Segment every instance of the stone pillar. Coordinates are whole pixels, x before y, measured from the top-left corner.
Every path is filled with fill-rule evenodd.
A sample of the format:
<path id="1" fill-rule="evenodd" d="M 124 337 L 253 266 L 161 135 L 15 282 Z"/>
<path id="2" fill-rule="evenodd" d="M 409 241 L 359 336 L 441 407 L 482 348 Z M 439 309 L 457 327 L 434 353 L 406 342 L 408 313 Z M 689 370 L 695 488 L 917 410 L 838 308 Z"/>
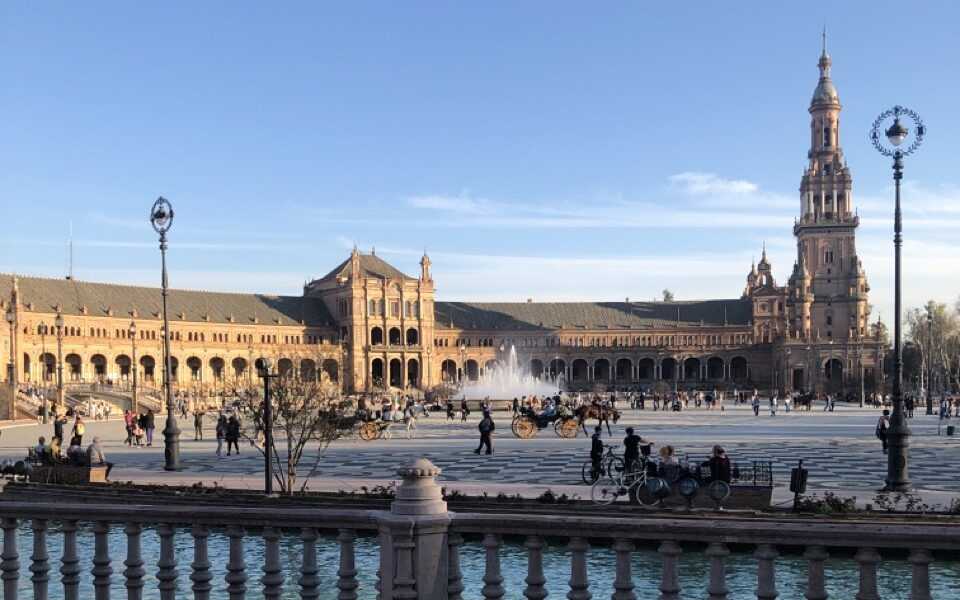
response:
<path id="1" fill-rule="evenodd" d="M 421 600 L 446 600 L 448 596 L 448 555 L 447 534 L 451 520 L 440 487 L 434 480 L 441 471 L 425 458 L 420 458 L 408 467 L 399 469 L 398 474 L 402 479 L 389 512 L 385 511 L 377 514 L 381 546 L 380 567 L 381 581 L 380 600 L 398 600 L 406 598 Z"/>

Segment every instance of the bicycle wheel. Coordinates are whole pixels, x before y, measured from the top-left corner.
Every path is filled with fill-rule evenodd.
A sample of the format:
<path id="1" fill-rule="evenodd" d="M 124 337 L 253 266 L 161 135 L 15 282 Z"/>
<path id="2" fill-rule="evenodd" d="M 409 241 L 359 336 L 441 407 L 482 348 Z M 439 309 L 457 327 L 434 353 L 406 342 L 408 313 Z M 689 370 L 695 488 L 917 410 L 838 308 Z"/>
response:
<path id="1" fill-rule="evenodd" d="M 599 479 L 600 473 L 594 470 L 592 461 L 586 461 L 583 465 L 581 471 L 582 479 L 585 484 L 591 485 Z"/>
<path id="2" fill-rule="evenodd" d="M 611 483 L 615 483 L 619 481 L 624 474 L 625 470 L 625 463 L 620 457 L 614 456 L 609 456 L 603 464 L 604 474 Z"/>
<path id="3" fill-rule="evenodd" d="M 602 505 L 611 505 L 623 492 L 623 486 L 618 482 L 612 483 L 604 478 L 600 478 L 591 486 L 591 499 L 595 504 Z"/>

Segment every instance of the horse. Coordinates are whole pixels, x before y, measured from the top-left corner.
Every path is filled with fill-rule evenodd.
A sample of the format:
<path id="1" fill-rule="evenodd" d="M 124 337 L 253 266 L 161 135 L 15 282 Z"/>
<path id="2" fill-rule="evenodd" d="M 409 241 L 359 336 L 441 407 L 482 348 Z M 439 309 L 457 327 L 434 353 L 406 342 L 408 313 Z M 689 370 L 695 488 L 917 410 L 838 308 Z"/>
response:
<path id="1" fill-rule="evenodd" d="M 598 426 L 606 425 L 608 431 L 608 435 L 612 435 L 610 424 L 611 417 L 615 425 L 621 416 L 620 412 L 611 407 L 593 404 L 580 406 L 574 413 L 585 435 L 589 435 L 586 428 L 586 421 L 591 418 L 595 418 L 598 422 Z"/>

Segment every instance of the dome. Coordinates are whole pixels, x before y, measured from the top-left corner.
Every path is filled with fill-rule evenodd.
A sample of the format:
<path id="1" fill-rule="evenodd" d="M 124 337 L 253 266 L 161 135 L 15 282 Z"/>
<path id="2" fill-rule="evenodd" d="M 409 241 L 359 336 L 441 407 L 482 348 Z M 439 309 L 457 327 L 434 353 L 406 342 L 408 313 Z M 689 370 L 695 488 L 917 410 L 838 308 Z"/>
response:
<path id="1" fill-rule="evenodd" d="M 820 78 L 811 101 L 811 105 L 824 104 L 839 104 L 839 99 L 837 91 L 830 77 L 830 70 L 832 62 L 830 57 L 824 49 L 819 60 L 818 64 L 820 71 Z"/>
<path id="2" fill-rule="evenodd" d="M 839 99 L 837 91 L 832 81 L 828 78 L 821 78 L 814 92 L 811 102 L 811 104 L 839 104 Z"/>

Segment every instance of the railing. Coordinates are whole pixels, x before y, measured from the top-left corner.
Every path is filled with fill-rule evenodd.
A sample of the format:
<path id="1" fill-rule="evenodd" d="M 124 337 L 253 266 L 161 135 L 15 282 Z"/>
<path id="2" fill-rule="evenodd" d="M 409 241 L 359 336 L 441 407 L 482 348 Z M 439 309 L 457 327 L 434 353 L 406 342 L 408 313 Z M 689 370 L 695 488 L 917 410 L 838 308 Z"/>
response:
<path id="1" fill-rule="evenodd" d="M 52 569 L 46 541 L 53 521 L 62 532 L 61 581 L 65 600 L 92 597 L 81 585 L 84 567 L 78 551 L 78 529 L 92 522 L 93 548 L 89 561 L 94 598 L 109 600 L 114 573 L 109 536 L 121 528 L 126 540 L 123 576 L 127 599 L 142 599 L 147 572 L 141 538 L 144 528 L 154 528 L 160 540 L 156 576 L 160 599 L 186 597 L 179 571 L 176 538 L 188 532 L 194 546 L 187 579 L 194 599 L 209 600 L 215 585 L 208 540 L 215 531 L 224 530 L 229 541 L 222 589 L 231 600 L 244 599 L 250 578 L 244 547 L 256 535 L 263 546 L 260 582 L 264 598 L 279 598 L 298 585 L 300 597 L 313 599 L 332 584 L 318 578 L 318 535 L 335 533 L 340 557 L 335 583 L 339 599 L 373 598 L 373 589 L 360 589 L 358 572 L 365 569 L 364 580 L 370 581 L 371 561 L 358 565 L 355 544 L 358 534 L 377 532 L 379 555 L 376 587 L 379 599 L 461 600 L 467 580 L 476 582 L 484 599 L 520 598 L 521 589 L 505 589 L 501 558 L 505 537 L 522 538 L 526 556 L 525 599 L 545 599 L 549 583 L 544 568 L 546 536 L 563 538 L 571 561 L 561 584 L 550 585 L 551 596 L 561 597 L 560 585 L 568 588 L 567 599 L 590 600 L 590 586 L 599 587 L 598 574 L 589 572 L 591 543 L 608 547 L 613 551 L 612 600 L 636 600 L 632 554 L 640 547 L 655 546 L 660 559 L 658 588 L 661 600 L 679 600 L 682 557 L 690 550 L 702 555 L 709 565 L 704 590 L 710 600 L 724 600 L 729 597 L 727 565 L 733 544 L 739 553 L 750 546 L 755 562 L 756 598 L 777 599 L 776 574 L 779 552 L 801 553 L 807 567 L 803 590 L 790 590 L 794 598 L 802 591 L 808 600 L 828 599 L 825 564 L 832 554 L 852 554 L 857 567 L 858 600 L 879 599 L 878 566 L 882 558 L 899 560 L 905 551 L 912 575 L 909 587 L 912 600 L 930 600 L 930 568 L 935 552 L 956 553 L 960 548 L 960 524 L 951 520 L 913 522 L 882 519 L 845 520 L 648 513 L 611 516 L 529 513 L 449 513 L 435 480 L 437 469 L 422 459 L 405 470 L 390 511 L 271 506 L 233 507 L 202 503 L 186 506 L 20 502 L 0 502 L 3 536 L 0 570 L 5 600 L 17 599 L 22 567 L 17 530 L 28 520 L 33 533 L 29 569 L 34 598 L 48 598 Z M 483 575 L 462 572 L 461 554 L 469 546 L 467 540 L 480 540 L 483 556 Z M 292 531 L 299 537 L 298 565 L 281 563 L 281 540 L 289 542 Z"/>

